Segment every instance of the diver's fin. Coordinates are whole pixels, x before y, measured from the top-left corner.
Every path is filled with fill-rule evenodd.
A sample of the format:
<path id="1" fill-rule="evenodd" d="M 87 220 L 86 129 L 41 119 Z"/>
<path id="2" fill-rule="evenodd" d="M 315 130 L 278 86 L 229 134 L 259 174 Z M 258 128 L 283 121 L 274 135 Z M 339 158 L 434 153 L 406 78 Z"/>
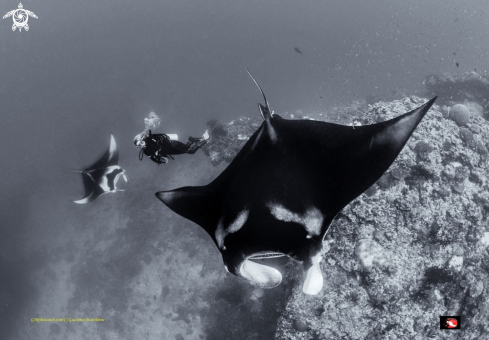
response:
<path id="1" fill-rule="evenodd" d="M 197 187 L 184 187 L 168 191 L 162 191 L 155 193 L 156 197 L 162 201 L 167 206 L 176 213 L 198 224 L 212 235 L 211 228 L 215 227 L 218 221 L 218 216 L 215 209 L 220 204 L 215 204 L 213 198 L 207 186 L 201 186 Z"/>
<path id="2" fill-rule="evenodd" d="M 256 286 L 263 288 L 271 288 L 275 287 L 281 283 L 282 279 L 282 275 L 277 269 L 248 260 L 245 260 L 240 266 L 239 271 L 241 276 L 249 281 Z"/>

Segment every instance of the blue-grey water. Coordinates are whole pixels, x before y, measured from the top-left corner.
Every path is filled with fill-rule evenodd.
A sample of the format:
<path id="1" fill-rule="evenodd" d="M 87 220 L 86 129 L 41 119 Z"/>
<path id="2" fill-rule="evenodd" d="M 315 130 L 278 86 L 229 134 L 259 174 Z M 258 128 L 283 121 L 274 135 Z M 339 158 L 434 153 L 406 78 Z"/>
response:
<path id="1" fill-rule="evenodd" d="M 190 135 L 199 136 L 213 117 L 227 122 L 239 116 L 258 116 L 256 103 L 263 100 L 244 67 L 248 67 L 260 84 L 275 112 L 315 111 L 394 91 L 407 94 L 422 94 L 425 75 L 447 72 L 458 74 L 476 69 L 481 73 L 487 72 L 489 53 L 489 2 L 482 0 L 457 0 L 283 1 L 166 0 L 162 1 L 79 1 L 27 0 L 21 4 L 39 17 L 28 19 L 29 31 L 12 31 L 12 17 L 0 19 L 0 339 L 205 339 L 230 339 L 229 332 L 244 323 L 232 306 L 237 304 L 225 287 L 237 287 L 233 277 L 210 277 L 207 282 L 220 282 L 220 290 L 209 293 L 205 275 L 190 275 L 185 270 L 204 267 L 223 271 L 221 259 L 213 243 L 197 227 L 172 213 L 153 196 L 154 192 L 179 186 L 205 184 L 223 168 L 213 168 L 202 152 L 192 156 L 180 156 L 171 164 L 159 167 L 147 159 L 140 163 L 131 139 L 144 128 L 143 120 L 151 110 L 163 119 L 158 132 L 176 133 L 183 139 Z M 120 162 L 129 179 L 126 192 L 105 195 L 83 207 L 70 202 L 83 196 L 82 178 L 66 169 L 83 169 L 105 151 L 112 132 L 119 146 Z M 104 324 L 31 323 L 31 318 L 107 318 Z M 269 338 L 274 326 L 257 322 L 243 339 Z M 16 9 L 19 2 L 1 0 L 0 15 Z M 197 240 L 200 255 L 188 253 L 189 240 Z M 261 311 L 238 312 L 242 315 L 256 315 Z M 228 320 L 211 316 L 228 315 Z"/>

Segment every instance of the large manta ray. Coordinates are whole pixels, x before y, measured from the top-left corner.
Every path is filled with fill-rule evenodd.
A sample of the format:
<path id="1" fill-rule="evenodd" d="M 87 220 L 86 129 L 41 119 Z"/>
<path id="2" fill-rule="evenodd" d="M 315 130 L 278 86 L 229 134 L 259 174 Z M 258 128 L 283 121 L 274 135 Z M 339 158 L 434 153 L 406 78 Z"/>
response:
<path id="1" fill-rule="evenodd" d="M 82 171 L 74 171 L 82 174 L 85 191 L 85 194 L 83 198 L 72 202 L 79 204 L 85 204 L 91 202 L 100 196 L 106 193 L 120 191 L 125 191 L 121 189 L 117 189 L 116 185 L 121 175 L 127 183 L 127 178 L 123 169 L 118 164 L 119 157 L 116 142 L 114 137 L 111 133 L 111 138 L 109 147 L 102 157 L 96 162 Z"/>
<path id="2" fill-rule="evenodd" d="M 257 82 L 250 74 L 262 93 L 266 105 L 257 104 L 264 121 L 225 170 L 208 185 L 195 187 L 184 187 L 169 191 L 156 192 L 156 196 L 174 212 L 198 224 L 211 236 L 222 255 L 226 270 L 249 280 L 252 284 L 265 288 L 272 288 L 281 282 L 282 276 L 277 269 L 252 261 L 271 257 L 288 256 L 302 262 L 307 274 L 303 287 L 304 294 L 318 294 L 324 284 L 320 266 L 323 239 L 333 219 L 343 208 L 377 181 L 394 161 L 421 120 L 435 101 L 436 97 L 420 107 L 399 117 L 373 125 L 352 127 L 310 120 L 286 120 L 271 111 L 265 96 Z"/>

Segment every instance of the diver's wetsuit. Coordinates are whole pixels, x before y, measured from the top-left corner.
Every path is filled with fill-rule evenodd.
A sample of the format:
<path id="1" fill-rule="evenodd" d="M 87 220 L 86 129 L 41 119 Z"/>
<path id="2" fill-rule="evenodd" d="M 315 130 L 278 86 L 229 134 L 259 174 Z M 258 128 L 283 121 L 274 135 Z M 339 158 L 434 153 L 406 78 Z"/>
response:
<path id="1" fill-rule="evenodd" d="M 159 164 L 168 163 L 169 158 L 173 159 L 172 155 L 185 154 L 183 153 L 193 154 L 204 145 L 208 142 L 207 141 L 192 137 L 189 137 L 189 141 L 185 144 L 176 140 L 172 140 L 165 134 L 153 134 L 149 130 L 149 136 L 144 139 L 145 145 L 140 154 L 140 160 L 142 160 L 142 153 L 150 157 L 150 159 Z"/>

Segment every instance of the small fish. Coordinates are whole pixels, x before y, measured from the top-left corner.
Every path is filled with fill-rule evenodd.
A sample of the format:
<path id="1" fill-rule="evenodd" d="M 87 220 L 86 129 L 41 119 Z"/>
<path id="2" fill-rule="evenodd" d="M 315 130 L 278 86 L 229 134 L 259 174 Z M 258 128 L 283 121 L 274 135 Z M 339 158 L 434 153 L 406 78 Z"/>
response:
<path id="1" fill-rule="evenodd" d="M 294 51 L 302 55 L 302 52 L 296 47 L 295 46 Z"/>
<path id="2" fill-rule="evenodd" d="M 457 61 L 456 66 L 459 67 L 459 63 Z"/>

